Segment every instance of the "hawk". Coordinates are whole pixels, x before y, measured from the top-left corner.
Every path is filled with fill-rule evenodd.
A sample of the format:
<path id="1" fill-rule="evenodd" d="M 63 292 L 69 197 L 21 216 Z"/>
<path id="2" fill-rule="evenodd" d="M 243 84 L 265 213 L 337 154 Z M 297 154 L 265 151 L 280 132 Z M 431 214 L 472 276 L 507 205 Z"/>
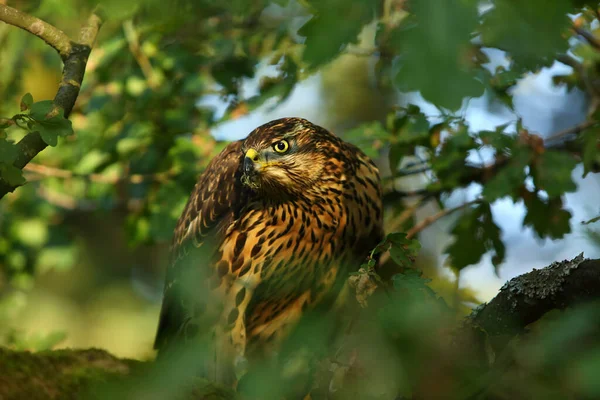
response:
<path id="1" fill-rule="evenodd" d="M 160 353 L 172 343 L 191 339 L 207 331 L 214 340 L 214 353 L 205 372 L 208 378 L 224 383 L 236 383 L 236 364 L 275 351 L 279 344 L 307 311 L 332 304 L 338 296 L 351 268 L 357 270 L 368 254 L 383 238 L 382 191 L 377 167 L 362 151 L 319 126 L 301 118 L 282 118 L 258 127 L 244 140 L 233 142 L 211 161 L 199 179 L 176 226 L 155 344 Z"/>

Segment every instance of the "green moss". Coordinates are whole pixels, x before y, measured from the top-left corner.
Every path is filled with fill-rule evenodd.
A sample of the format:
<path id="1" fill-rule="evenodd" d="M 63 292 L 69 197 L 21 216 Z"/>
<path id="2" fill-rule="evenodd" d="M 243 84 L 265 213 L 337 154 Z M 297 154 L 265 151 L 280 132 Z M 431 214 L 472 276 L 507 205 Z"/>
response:
<path id="1" fill-rule="evenodd" d="M 128 376 L 135 367 L 141 363 L 137 361 L 125 359 L 119 359 L 102 350 L 96 349 L 47 351 L 36 353 L 12 351 L 0 348 L 0 398 L 5 399 L 79 399 L 91 384 Z"/>
<path id="2" fill-rule="evenodd" d="M 115 399 L 146 398 L 151 394 L 155 398 L 166 398 L 160 394 L 164 391 L 174 390 L 169 396 L 176 392 L 182 399 L 188 398 L 210 400 L 234 399 L 233 391 L 199 378 L 192 378 L 183 390 L 181 386 L 171 387 L 162 378 L 169 375 L 165 369 L 177 372 L 177 364 L 164 364 L 116 358 L 107 352 L 99 349 L 46 351 L 35 353 L 14 351 L 0 348 L 0 400 L 23 399 L 33 400 L 42 399 L 88 399 L 92 400 L 103 399 Z"/>

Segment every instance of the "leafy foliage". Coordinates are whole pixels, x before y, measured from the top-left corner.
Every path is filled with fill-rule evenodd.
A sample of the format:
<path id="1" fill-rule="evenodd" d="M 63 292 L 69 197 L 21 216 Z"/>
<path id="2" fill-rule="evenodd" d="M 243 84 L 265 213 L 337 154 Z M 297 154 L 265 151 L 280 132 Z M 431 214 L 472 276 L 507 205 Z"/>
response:
<path id="1" fill-rule="evenodd" d="M 439 352 L 436 333 L 460 310 L 474 302 L 451 285 L 457 304 L 444 304 L 430 288 L 429 279 L 443 279 L 438 274 L 414 268 L 427 254 L 414 237 L 431 223 L 414 217 L 424 203 L 446 207 L 446 198 L 469 191 L 480 194 L 473 206 L 444 210 L 430 216 L 434 220 L 455 212 L 448 234 L 452 241 L 443 251 L 456 274 L 489 254 L 497 271 L 507 252 L 493 203 L 507 198 L 527 209 L 522 224 L 541 239 L 562 239 L 572 231 L 572 214 L 565 206 L 565 194 L 576 191 L 577 165 L 583 163 L 584 176 L 598 171 L 597 83 L 600 54 L 597 49 L 597 2 L 557 0 L 550 8 L 544 1 L 497 0 L 486 4 L 473 0 L 345 1 L 238 1 L 226 2 L 178 0 L 175 4 L 153 0 L 102 2 L 109 18 L 90 57 L 83 86 L 70 120 L 52 103 L 61 60 L 37 38 L 7 26 L 0 27 L 0 179 L 12 185 L 24 185 L 0 201 L 0 317 L 0 340 L 16 348 L 41 349 L 55 345 L 63 336 L 53 334 L 20 338 L 4 328 L 6 309 L 22 300 L 42 273 L 93 268 L 93 279 L 79 278 L 74 293 L 87 297 L 87 281 L 111 282 L 111 274 L 129 282 L 149 299 L 160 292 L 161 268 L 176 221 L 197 178 L 210 159 L 226 145 L 212 135 L 226 123 L 273 109 L 287 100 L 306 79 L 317 75 L 350 57 L 365 68 L 368 87 L 362 94 L 365 105 L 384 92 L 389 98 L 377 117 L 366 120 L 354 115 L 339 115 L 340 127 L 329 127 L 376 159 L 382 172 L 388 237 L 374 249 L 358 274 L 370 282 L 374 298 L 359 316 L 357 338 L 350 338 L 379 357 L 365 361 L 374 373 L 368 388 L 342 384 L 341 398 L 377 398 L 383 393 L 411 395 L 424 384 L 420 363 Z M 586 91 L 591 101 L 585 128 L 575 129 L 553 148 L 524 126 L 514 105 L 515 87 L 527 76 L 558 61 L 572 63 L 576 65 L 553 80 L 557 86 Z M 547 376 L 559 376 L 560 368 L 546 370 L 562 360 L 540 362 L 540 354 L 568 340 L 564 325 L 554 332 L 540 333 L 539 343 L 521 344 L 540 364 L 525 363 L 531 370 L 530 398 L 543 397 L 547 387 L 565 390 Z M 13 2 L 15 6 L 75 33 L 95 2 L 70 0 L 63 2 Z M 468 123 L 466 107 L 473 97 L 488 102 L 484 106 L 512 114 L 515 121 L 482 131 Z M 582 383 L 578 394 L 593 397 L 599 393 L 592 379 L 599 366 L 595 351 L 575 362 Z M 18 166 L 20 138 L 36 131 L 49 146 L 25 169 Z M 258 372 L 266 398 L 293 390 L 289 379 L 272 380 L 288 369 L 268 365 Z M 390 297 L 382 300 L 373 290 L 383 283 L 376 274 L 377 258 L 389 257 L 400 272 L 392 278 Z M 321 351 L 332 327 L 320 319 L 291 339 L 290 349 L 307 335 Z M 329 370 L 340 382 L 353 365 L 348 355 Z M 347 88 L 361 79 L 352 71 L 335 90 L 343 98 Z M 456 389 L 458 398 L 484 396 L 478 387 Z M 481 378 L 466 366 L 460 372 Z M 167 378 L 152 383 L 168 386 Z M 513 380 L 524 386 L 521 375 Z M 418 92 L 423 100 L 406 92 Z"/>
<path id="2" fill-rule="evenodd" d="M 365 24 L 371 21 L 374 15 L 374 5 L 369 0 L 361 0 L 353 1 L 351 5 L 342 0 L 325 1 L 317 1 L 310 2 L 312 17 L 299 29 L 298 34 L 306 37 L 303 58 L 310 68 L 315 68 L 332 60 L 350 43 L 356 43 L 358 35 Z M 340 24 L 332 24 L 331 21 L 339 18 L 346 23 Z"/>
<path id="3" fill-rule="evenodd" d="M 476 1 L 438 0 L 418 0 L 411 3 L 411 15 L 391 35 L 397 42 L 398 49 L 405 57 L 397 73 L 397 81 L 401 90 L 419 90 L 425 99 L 441 107 L 457 111 L 465 97 L 478 97 L 483 94 L 483 86 L 470 71 L 472 62 L 469 58 L 471 35 L 477 24 Z"/>
<path id="4" fill-rule="evenodd" d="M 477 263 L 480 259 L 482 255 L 490 251 L 494 252 L 492 259 L 493 264 L 497 267 L 501 264 L 505 256 L 505 247 L 501 239 L 501 231 L 493 220 L 491 210 L 489 204 L 481 203 L 471 210 L 467 211 L 463 216 L 458 219 L 451 231 L 455 238 L 454 242 L 446 248 L 445 253 L 449 254 L 451 267 L 459 270 L 469 265 Z"/>
<path id="5" fill-rule="evenodd" d="M 514 60 L 517 70 L 534 70 L 539 67 L 549 65 L 558 53 L 566 51 L 568 44 L 564 39 L 563 32 L 568 29 L 569 21 L 567 15 L 571 10 L 568 0 L 560 0 L 553 2 L 553 7 L 547 7 L 547 3 L 543 0 L 536 0 L 525 2 L 510 0 L 500 0 L 495 2 L 494 7 L 485 14 L 482 26 L 483 41 L 487 46 L 499 48 L 508 52 Z"/>

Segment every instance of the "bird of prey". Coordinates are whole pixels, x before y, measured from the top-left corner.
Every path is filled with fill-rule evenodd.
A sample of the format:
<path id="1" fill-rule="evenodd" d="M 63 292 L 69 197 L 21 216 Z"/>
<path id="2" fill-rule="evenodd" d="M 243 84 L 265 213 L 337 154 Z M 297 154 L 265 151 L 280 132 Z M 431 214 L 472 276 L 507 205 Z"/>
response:
<path id="1" fill-rule="evenodd" d="M 155 345 L 160 354 L 173 343 L 179 343 L 209 332 L 216 347 L 206 376 L 222 383 L 236 382 L 236 363 L 276 351 L 278 345 L 305 313 L 316 307 L 334 303 L 351 269 L 357 270 L 368 254 L 383 239 L 382 193 L 378 169 L 362 151 L 321 127 L 301 118 L 282 118 L 258 127 L 244 140 L 233 142 L 211 161 L 199 179 L 176 226 Z"/>

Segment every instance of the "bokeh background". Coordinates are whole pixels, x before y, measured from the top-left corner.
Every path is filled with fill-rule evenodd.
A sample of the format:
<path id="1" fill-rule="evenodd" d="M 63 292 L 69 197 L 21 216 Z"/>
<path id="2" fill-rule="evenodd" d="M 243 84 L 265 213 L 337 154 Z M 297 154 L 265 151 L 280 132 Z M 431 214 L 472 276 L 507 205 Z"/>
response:
<path id="1" fill-rule="evenodd" d="M 442 76 L 451 69 L 431 55 L 454 40 L 448 32 L 460 31 L 460 22 L 447 28 L 442 17 L 454 6 L 452 1 L 423 1 L 433 18 L 430 41 L 416 41 L 417 48 L 395 47 L 380 37 L 395 30 L 409 16 L 410 4 L 401 0 L 341 2 L 269 1 L 198 2 L 178 1 L 167 6 L 158 1 L 102 1 L 108 16 L 89 61 L 84 84 L 71 119 L 76 133 L 41 153 L 23 173 L 29 182 L 0 201 L 0 345 L 31 350 L 66 347 L 101 347 L 119 356 L 146 359 L 155 356 L 152 347 L 161 299 L 163 280 L 172 229 L 199 172 L 227 141 L 241 139 L 262 123 L 284 116 L 302 116 L 369 150 L 386 176 L 391 174 L 388 143 L 368 135 L 402 105 L 417 104 L 431 125 L 450 117 L 463 118 L 471 132 L 491 130 L 506 123 L 505 134 L 515 134 L 519 119 L 525 129 L 544 137 L 585 121 L 591 103 L 575 77 L 560 84 L 554 77 L 572 75 L 572 68 L 543 54 L 532 68 L 515 68 L 514 57 L 493 46 L 478 46 L 487 59 L 468 67 L 484 86 L 473 96 L 457 94 L 450 108 L 437 93 L 454 89 L 441 86 L 424 98 L 416 88 L 393 80 L 404 55 L 421 54 L 420 74 Z M 580 164 L 572 173 L 578 189 L 565 195 L 565 208 L 571 212 L 570 233 L 542 239 L 531 227 L 524 227 L 525 205 L 506 197 L 492 203 L 493 216 L 506 246 L 506 258 L 496 269 L 489 254 L 456 274 L 443 251 L 453 239 L 450 230 L 460 213 L 446 217 L 424 230 L 419 236 L 422 246 L 417 265 L 435 279 L 432 284 L 443 293 L 460 285 L 465 306 L 491 299 L 507 279 L 560 259 L 571 258 L 582 252 L 592 259 L 600 256 L 595 226 L 580 223 L 599 215 L 600 182 L 594 173 L 582 178 L 583 168 Z M 0 116 L 17 114 L 21 96 L 29 92 L 36 101 L 54 98 L 62 65 L 56 53 L 37 38 L 14 27 L 0 24 Z M 75 36 L 94 5 L 90 0 L 1 1 L 42 18 Z M 551 28 L 558 31 L 586 13 L 580 6 L 565 2 L 565 13 L 547 17 L 543 1 L 533 1 L 529 11 L 542 21 L 558 18 L 562 25 Z M 441 203 L 451 207 L 478 197 L 483 187 L 473 184 L 444 196 Z M 427 186 L 435 177 L 426 172 L 395 180 L 395 190 L 414 190 Z M 478 22 L 495 9 L 494 2 L 462 2 L 475 8 Z M 429 201 L 414 214 L 417 222 L 439 211 L 440 202 Z M 471 153 L 466 162 L 493 163 L 493 151 Z M 583 46 L 579 37 L 563 34 L 561 46 Z M 360 13 L 374 5 L 381 17 L 374 22 Z M 402 160 L 403 164 L 421 161 L 418 151 Z M 16 140 L 26 132 L 10 130 L 9 139 Z M 466 43 L 481 43 L 479 35 L 470 35 Z M 409 198 L 398 202 L 398 211 L 413 201 Z M 592 30 L 598 22 L 587 16 Z M 510 81 L 496 86 L 500 76 Z M 523 41 L 524 51 L 533 44 Z M 435 42 L 440 35 L 448 41 Z"/>

